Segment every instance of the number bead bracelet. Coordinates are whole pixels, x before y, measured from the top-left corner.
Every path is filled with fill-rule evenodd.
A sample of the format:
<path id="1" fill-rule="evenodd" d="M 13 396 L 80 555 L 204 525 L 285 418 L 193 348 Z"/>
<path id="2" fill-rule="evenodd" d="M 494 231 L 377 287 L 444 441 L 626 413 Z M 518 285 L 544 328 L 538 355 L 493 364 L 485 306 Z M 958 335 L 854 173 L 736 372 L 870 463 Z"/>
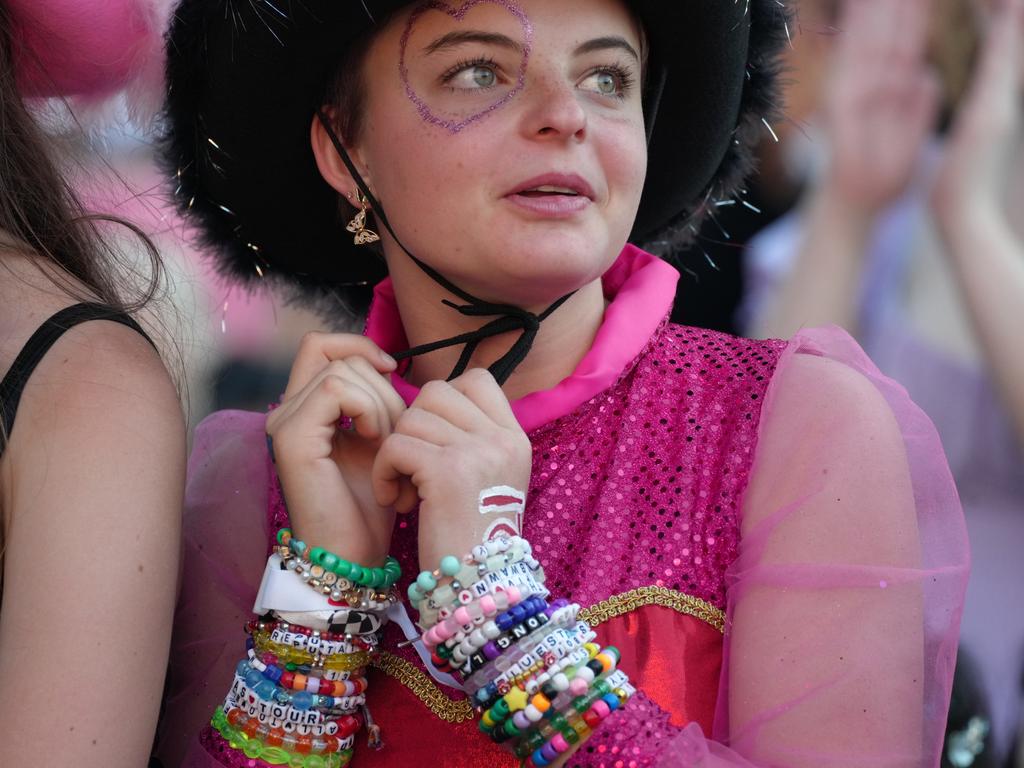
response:
<path id="1" fill-rule="evenodd" d="M 397 560 L 389 556 L 382 568 L 370 568 L 351 562 L 320 547 L 309 547 L 306 543 L 293 538 L 290 528 L 282 528 L 277 535 L 277 542 L 282 547 L 286 547 L 295 556 L 309 561 L 313 567 L 309 572 L 312 578 L 318 578 L 327 574 L 332 574 L 336 577 L 360 586 L 372 588 L 391 588 L 401 576 L 401 569 Z M 318 566 L 324 573 L 315 572 Z"/>

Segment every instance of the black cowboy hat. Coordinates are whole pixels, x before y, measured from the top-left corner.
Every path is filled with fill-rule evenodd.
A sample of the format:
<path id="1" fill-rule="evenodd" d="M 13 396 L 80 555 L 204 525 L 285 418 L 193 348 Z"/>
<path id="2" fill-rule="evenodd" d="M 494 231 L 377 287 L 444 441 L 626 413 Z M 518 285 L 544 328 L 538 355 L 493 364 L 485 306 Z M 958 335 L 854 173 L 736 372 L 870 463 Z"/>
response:
<path id="1" fill-rule="evenodd" d="M 166 168 L 175 178 L 177 205 L 217 257 L 222 274 L 248 282 L 266 278 L 285 281 L 310 296 L 334 295 L 356 312 L 364 310 L 374 284 L 387 273 L 382 258 L 354 245 L 339 214 L 338 195 L 320 176 L 310 147 L 309 130 L 315 113 L 326 101 L 327 85 L 348 46 L 409 0 L 182 0 L 168 36 L 168 94 L 162 156 Z M 752 149 L 775 112 L 776 55 L 785 37 L 787 13 L 781 0 L 628 0 L 646 28 L 650 48 L 645 106 L 649 133 L 649 165 L 641 203 L 630 241 L 666 253 L 685 243 L 708 207 L 735 194 L 752 165 Z"/>

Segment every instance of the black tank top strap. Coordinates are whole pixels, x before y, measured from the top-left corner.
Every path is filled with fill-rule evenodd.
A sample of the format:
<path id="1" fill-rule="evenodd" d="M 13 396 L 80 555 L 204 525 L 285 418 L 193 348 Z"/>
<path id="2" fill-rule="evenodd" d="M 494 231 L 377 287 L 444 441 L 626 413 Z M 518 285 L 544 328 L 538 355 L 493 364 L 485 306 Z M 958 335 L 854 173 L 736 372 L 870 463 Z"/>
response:
<path id="1" fill-rule="evenodd" d="M 3 430 L 0 434 L 0 455 L 4 450 L 6 439 L 12 431 L 19 402 L 26 384 L 37 366 L 56 341 L 68 330 L 82 323 L 95 320 L 107 320 L 119 323 L 136 331 L 152 344 L 152 340 L 133 318 L 124 312 L 102 304 L 92 303 L 81 303 L 67 307 L 49 317 L 34 333 L 21 350 L 0 384 L 0 421 Z"/>

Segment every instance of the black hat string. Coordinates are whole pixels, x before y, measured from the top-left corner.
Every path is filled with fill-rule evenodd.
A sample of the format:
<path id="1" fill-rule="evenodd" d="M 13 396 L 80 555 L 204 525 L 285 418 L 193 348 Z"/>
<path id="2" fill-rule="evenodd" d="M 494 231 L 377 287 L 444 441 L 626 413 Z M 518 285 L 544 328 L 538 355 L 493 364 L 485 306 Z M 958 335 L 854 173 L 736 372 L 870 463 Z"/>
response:
<path id="1" fill-rule="evenodd" d="M 467 317 L 495 317 L 479 329 L 398 352 L 392 355 L 398 361 L 453 346 L 464 345 L 459 360 L 449 376 L 449 380 L 463 374 L 481 341 L 507 332 L 522 331 L 507 353 L 489 366 L 489 370 L 499 384 L 505 383 L 531 349 L 540 327 L 541 322 L 568 300 L 576 291 L 564 295 L 538 315 L 516 306 L 489 302 L 477 298 L 455 285 L 441 274 L 412 254 L 402 243 L 391 226 L 382 208 L 365 183 L 335 132 L 327 115 L 320 109 L 317 115 L 339 155 L 374 214 L 377 222 L 386 229 L 398 245 L 425 274 L 446 290 L 463 300 L 463 305 L 446 299 L 442 302 Z"/>

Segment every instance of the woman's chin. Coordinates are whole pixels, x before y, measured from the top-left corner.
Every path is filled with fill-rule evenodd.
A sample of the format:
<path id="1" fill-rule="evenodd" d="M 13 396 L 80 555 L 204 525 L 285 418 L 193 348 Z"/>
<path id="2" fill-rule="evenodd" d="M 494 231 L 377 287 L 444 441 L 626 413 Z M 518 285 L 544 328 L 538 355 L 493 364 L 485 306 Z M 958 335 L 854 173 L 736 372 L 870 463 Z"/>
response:
<path id="1" fill-rule="evenodd" d="M 516 253 L 503 255 L 502 259 L 494 264 L 485 286 L 480 286 L 481 294 L 486 294 L 491 300 L 523 307 L 543 306 L 600 278 L 614 261 L 617 254 L 598 253 L 592 246 L 588 253 L 577 253 L 571 250 L 560 250 L 552 251 L 548 248 L 523 251 L 517 248 Z"/>

